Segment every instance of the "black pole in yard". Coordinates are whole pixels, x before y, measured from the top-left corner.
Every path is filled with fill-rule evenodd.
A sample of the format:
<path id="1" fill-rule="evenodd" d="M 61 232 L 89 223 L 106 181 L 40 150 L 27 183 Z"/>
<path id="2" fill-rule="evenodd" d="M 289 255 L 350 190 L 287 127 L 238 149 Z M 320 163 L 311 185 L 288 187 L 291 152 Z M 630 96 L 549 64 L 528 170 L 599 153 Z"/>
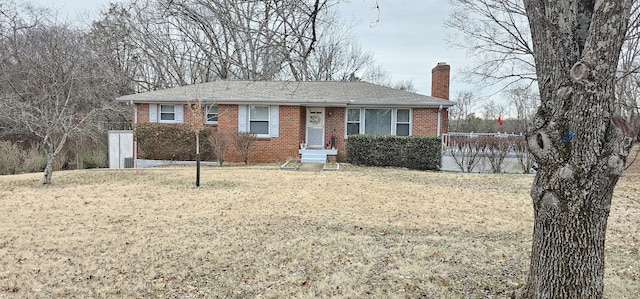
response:
<path id="1" fill-rule="evenodd" d="M 198 152 L 196 155 L 196 164 L 197 168 L 196 179 L 196 187 L 199 187 L 200 185 L 200 155 Z"/>

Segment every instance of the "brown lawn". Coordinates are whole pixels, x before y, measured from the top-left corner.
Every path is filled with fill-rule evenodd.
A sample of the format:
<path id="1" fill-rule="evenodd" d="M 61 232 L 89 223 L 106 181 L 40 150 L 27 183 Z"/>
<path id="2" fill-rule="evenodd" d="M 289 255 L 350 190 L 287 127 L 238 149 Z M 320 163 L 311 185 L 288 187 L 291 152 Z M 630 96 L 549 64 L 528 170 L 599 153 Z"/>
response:
<path id="1" fill-rule="evenodd" d="M 0 176 L 0 298 L 164 297 L 307 298 L 314 297 L 479 298 L 507 296 L 526 280 L 532 227 L 532 209 L 528 194 L 533 175 L 492 175 L 421 172 L 397 169 L 343 167 L 337 172 L 305 172 L 283 171 L 271 166 L 203 168 L 201 188 L 194 188 L 195 168 L 74 171 L 54 173 L 54 186 L 40 186 L 40 174 Z M 607 239 L 606 298 L 640 298 L 640 248 L 638 228 L 640 223 L 640 175 L 636 169 L 621 178 L 614 196 Z"/>

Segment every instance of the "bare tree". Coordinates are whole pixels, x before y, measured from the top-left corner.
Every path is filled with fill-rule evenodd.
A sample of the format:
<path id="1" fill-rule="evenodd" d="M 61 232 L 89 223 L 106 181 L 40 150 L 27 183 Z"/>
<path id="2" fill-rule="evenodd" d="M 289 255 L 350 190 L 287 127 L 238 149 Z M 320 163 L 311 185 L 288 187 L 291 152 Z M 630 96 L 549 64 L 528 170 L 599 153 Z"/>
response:
<path id="1" fill-rule="evenodd" d="M 502 118 L 506 115 L 507 107 L 503 104 L 499 104 L 491 100 L 487 100 L 482 105 L 483 114 L 485 122 L 487 126 L 486 130 L 490 132 L 499 132 L 503 130 L 502 125 Z"/>
<path id="2" fill-rule="evenodd" d="M 189 103 L 190 121 L 189 125 L 191 132 L 195 134 L 196 147 L 196 187 L 200 187 L 200 172 L 201 168 L 200 145 L 200 136 L 201 132 L 205 129 L 205 119 L 202 102 L 196 98 Z"/>
<path id="3" fill-rule="evenodd" d="M 488 137 L 483 137 L 484 141 L 483 141 L 486 145 L 486 158 L 490 165 L 492 173 L 501 173 L 503 170 L 504 161 L 507 155 L 512 148 L 513 144 L 512 145 L 513 140 L 509 137 L 505 137 L 487 136 Z"/>
<path id="4" fill-rule="evenodd" d="M 530 124 L 539 106 L 539 96 L 531 91 L 529 85 L 516 85 L 515 87 L 505 91 L 507 97 L 511 105 L 515 108 L 517 125 L 516 130 L 519 132 L 527 132 Z"/>
<path id="5" fill-rule="evenodd" d="M 478 83 L 482 86 L 500 84 L 502 89 L 509 92 L 515 89 L 528 89 L 537 84 L 537 75 L 535 71 L 531 37 L 523 0 L 449 0 L 454 7 L 454 11 L 445 23 L 447 27 L 454 29 L 461 35 L 449 39 L 449 44 L 468 50 L 472 56 L 476 58 L 474 65 L 465 71 L 469 74 L 468 79 Z M 623 50 L 619 58 L 616 91 L 618 114 L 624 117 L 630 122 L 640 128 L 640 120 L 637 116 L 640 110 L 640 106 L 637 100 L 640 95 L 640 65 L 638 61 L 640 57 L 639 47 L 640 27 L 640 1 L 633 1 L 631 16 Z"/>
<path id="6" fill-rule="evenodd" d="M 640 97 L 640 1 L 634 1 L 630 20 L 629 29 L 621 53 L 618 68 L 618 80 L 616 85 L 617 109 L 616 113 L 624 118 L 631 123 L 640 128 L 640 105 L 638 101 Z"/>
<path id="7" fill-rule="evenodd" d="M 452 146 L 451 151 L 451 155 L 454 161 L 461 171 L 470 173 L 482 160 L 487 149 L 487 145 L 485 141 L 478 137 L 460 136 L 452 136 L 450 141 Z"/>
<path id="8" fill-rule="evenodd" d="M 527 298 L 603 298 L 604 250 L 606 227 L 614 187 L 622 172 L 633 138 L 621 130 L 614 120 L 616 98 L 615 94 L 616 68 L 629 23 L 632 0 L 568 0 L 544 1 L 524 0 L 531 30 L 541 103 L 527 138 L 529 147 L 539 166 L 531 192 L 534 209 L 534 231 L 529 280 L 521 295 Z"/>
<path id="9" fill-rule="evenodd" d="M 246 166 L 248 164 L 249 156 L 255 149 L 254 144 L 257 138 L 255 134 L 244 132 L 237 132 L 233 134 L 236 149 L 238 153 L 241 157 Z"/>
<path id="10" fill-rule="evenodd" d="M 468 47 L 480 54 L 479 66 L 471 70 L 472 74 L 492 80 L 503 80 L 511 77 L 536 80 L 540 92 L 541 106 L 532 122 L 527 139 L 530 150 L 539 166 L 532 192 L 535 211 L 535 223 L 530 278 L 523 294 L 530 298 L 602 298 L 605 229 L 613 189 L 624 166 L 630 145 L 637 132 L 623 117 L 637 112 L 634 93 L 635 51 L 638 40 L 638 1 L 624 0 L 535 1 L 531 0 L 452 0 L 459 9 L 452 17 L 449 24 L 475 43 Z M 525 15 L 529 26 L 522 26 Z M 530 71 L 535 60 L 535 75 Z"/>
<path id="11" fill-rule="evenodd" d="M 394 82 L 388 86 L 395 89 L 406 91 L 409 92 L 416 92 L 416 89 L 413 83 L 413 81 L 409 80 L 401 80 L 399 81 Z"/>
<path id="12" fill-rule="evenodd" d="M 450 131 L 455 132 L 460 132 L 463 128 L 463 124 L 467 119 L 473 107 L 474 103 L 474 96 L 472 92 L 468 91 L 459 91 L 456 95 L 454 100 L 457 104 L 449 109 L 450 127 Z"/>
<path id="13" fill-rule="evenodd" d="M 220 130 L 216 131 L 212 127 L 209 136 L 209 142 L 212 147 L 213 152 L 215 155 L 218 167 L 222 166 L 224 161 L 224 153 L 225 155 L 227 141 L 229 138 L 225 132 Z"/>
<path id="14" fill-rule="evenodd" d="M 454 29 L 460 33 L 461 37 L 454 36 L 448 40 L 451 45 L 468 49 L 471 55 L 476 58 L 475 65 L 465 71 L 472 75 L 469 79 L 476 79 L 485 84 L 506 83 L 506 86 L 523 80 L 528 83 L 536 80 L 536 75 L 533 57 L 533 50 L 525 11 L 522 0 L 479 0 L 475 1 L 463 0 L 449 0 L 454 7 L 454 11 L 445 23 L 447 27 Z"/>
<path id="15" fill-rule="evenodd" d="M 513 150 L 515 154 L 518 164 L 522 169 L 525 174 L 529 174 L 533 168 L 535 163 L 535 160 L 533 156 L 529 151 L 525 137 L 512 137 Z"/>
<path id="16" fill-rule="evenodd" d="M 102 36 L 117 57 L 123 70 L 138 86 L 139 91 L 150 90 L 211 81 L 218 79 L 266 80 L 348 80 L 352 75 L 366 79 L 374 64 L 371 55 L 360 48 L 336 16 L 334 8 L 338 0 L 235 1 L 229 0 L 131 0 L 127 3 L 113 4 L 93 26 L 94 31 Z"/>
<path id="17" fill-rule="evenodd" d="M 71 138 L 79 134 L 95 135 L 105 128 L 95 120 L 103 119 L 112 111 L 120 110 L 113 101 L 114 91 L 118 90 L 109 73 L 104 71 L 103 58 L 87 34 L 66 24 L 56 24 L 43 17 L 35 22 L 26 22 L 27 19 L 33 20 L 28 11 L 11 15 L 6 14 L 0 15 L 0 21 L 3 25 L 0 46 L 2 56 L 0 97 L 5 105 L 0 111 L 2 118 L 8 120 L 15 131 L 37 136 L 47 157 L 47 165 L 44 171 L 44 184 L 51 183 L 54 161 Z M 38 11 L 39 15 L 46 16 L 46 12 Z"/>

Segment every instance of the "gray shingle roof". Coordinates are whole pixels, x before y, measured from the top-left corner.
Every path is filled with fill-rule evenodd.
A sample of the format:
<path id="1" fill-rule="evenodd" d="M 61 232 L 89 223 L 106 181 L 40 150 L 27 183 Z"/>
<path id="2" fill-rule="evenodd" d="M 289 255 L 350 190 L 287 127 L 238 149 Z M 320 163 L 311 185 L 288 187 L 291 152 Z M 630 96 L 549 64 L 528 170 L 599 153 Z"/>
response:
<path id="1" fill-rule="evenodd" d="M 177 103 L 190 101 L 197 98 L 206 103 L 230 104 L 257 103 L 270 103 L 282 105 L 315 105 L 338 106 L 354 105 L 371 106 L 401 106 L 424 107 L 452 106 L 456 103 L 447 100 L 399 90 L 364 82 L 327 81 L 235 81 L 219 80 L 211 82 L 123 96 L 115 100 L 124 102 L 151 103 L 173 102 Z"/>

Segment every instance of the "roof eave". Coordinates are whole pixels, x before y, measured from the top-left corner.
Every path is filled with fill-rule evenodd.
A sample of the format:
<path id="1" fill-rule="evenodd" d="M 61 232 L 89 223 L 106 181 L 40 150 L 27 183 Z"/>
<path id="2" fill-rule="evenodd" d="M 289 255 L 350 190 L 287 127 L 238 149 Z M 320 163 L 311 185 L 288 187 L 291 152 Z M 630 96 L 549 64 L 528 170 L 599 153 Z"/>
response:
<path id="1" fill-rule="evenodd" d="M 385 102 L 379 101 L 375 102 L 351 100 L 331 100 L 321 99 L 299 100 L 254 99 L 211 99 L 204 98 L 200 99 L 203 103 L 228 104 L 230 105 L 237 104 L 255 104 L 262 105 L 266 104 L 273 105 L 308 106 L 317 106 L 321 107 L 325 106 L 342 107 L 350 106 L 369 107 L 423 107 L 427 108 L 448 107 L 454 106 L 457 103 L 445 100 L 439 101 L 411 102 L 400 102 L 396 101 L 390 102 Z M 144 104 L 151 103 L 188 103 L 190 100 L 171 98 L 132 98 L 120 97 L 115 99 L 117 101 L 131 103 L 140 103 Z"/>
<path id="2" fill-rule="evenodd" d="M 437 108 L 441 106 L 444 107 L 451 107 L 455 105 L 455 102 L 445 101 L 439 102 L 408 102 L 404 103 L 398 102 L 385 102 L 387 103 L 379 102 L 354 102 L 349 104 L 349 106 L 368 107 L 409 107 L 432 108 Z"/>

